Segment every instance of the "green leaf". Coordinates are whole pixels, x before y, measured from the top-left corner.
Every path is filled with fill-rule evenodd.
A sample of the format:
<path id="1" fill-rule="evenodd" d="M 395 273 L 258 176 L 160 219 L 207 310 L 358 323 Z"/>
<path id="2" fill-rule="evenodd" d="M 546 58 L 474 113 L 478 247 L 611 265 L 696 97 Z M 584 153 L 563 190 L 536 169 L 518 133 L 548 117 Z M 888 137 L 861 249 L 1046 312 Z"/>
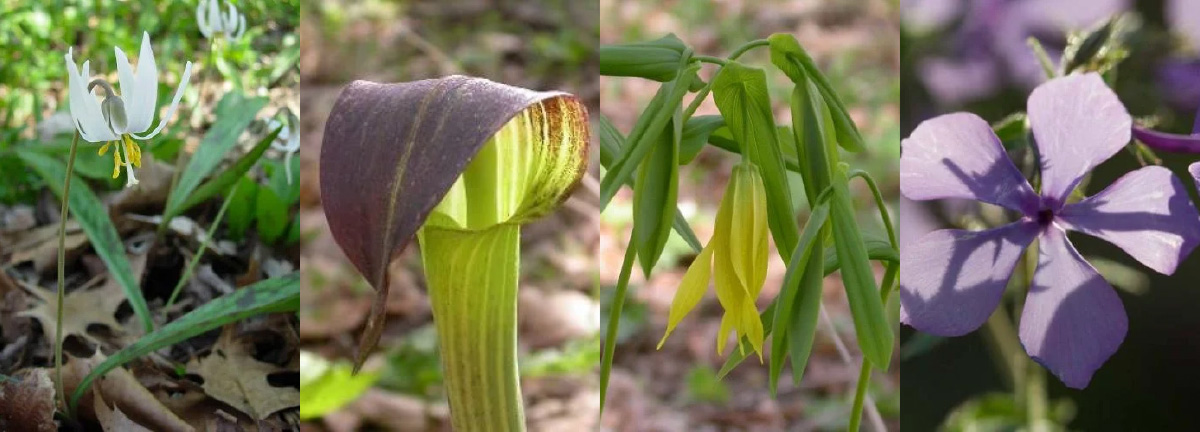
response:
<path id="1" fill-rule="evenodd" d="M 790 77 L 792 81 L 798 85 L 807 80 L 812 80 L 823 98 L 830 103 L 830 108 L 837 134 L 837 143 L 846 150 L 852 152 L 859 152 L 863 147 L 863 139 L 856 126 L 850 117 L 844 104 L 828 80 L 821 72 L 813 60 L 801 46 L 793 35 L 784 33 L 776 33 L 769 37 L 771 56 L 771 60 L 774 65 Z"/>
<path id="2" fill-rule="evenodd" d="M 667 125 L 681 103 L 694 72 L 699 69 L 699 64 L 691 64 L 685 68 L 685 72 L 674 80 L 663 84 L 635 124 L 627 139 L 627 145 L 620 147 L 615 159 L 601 182 L 601 206 L 605 207 L 622 185 L 626 183 L 636 168 L 649 153 L 658 135 Z"/>
<path id="3" fill-rule="evenodd" d="M 642 163 L 639 176 L 634 188 L 633 207 L 634 218 L 633 235 L 634 242 L 644 274 L 648 278 L 655 264 L 661 255 L 668 239 L 674 214 L 671 210 L 676 208 L 678 189 L 678 168 L 679 142 L 682 132 L 681 122 L 682 111 L 677 108 L 673 119 L 659 135 L 650 154 Z"/>
<path id="4" fill-rule="evenodd" d="M 261 238 L 268 244 L 275 244 L 287 230 L 289 221 L 287 204 L 269 187 L 259 187 L 256 196 L 255 208 L 256 212 L 257 230 Z"/>
<path id="5" fill-rule="evenodd" d="M 899 257 L 898 252 L 894 249 L 886 238 L 874 233 L 862 232 L 863 242 L 867 250 L 868 256 L 871 260 L 890 263 L 899 263 Z M 833 246 L 830 246 L 825 249 L 825 265 L 826 270 L 833 268 L 840 268 L 837 252 Z"/>
<path id="6" fill-rule="evenodd" d="M 657 40 L 627 44 L 609 45 L 602 45 L 599 50 L 600 74 L 606 76 L 639 77 L 661 82 L 674 80 L 677 75 L 682 58 L 688 47 L 672 33 Z"/>
<path id="7" fill-rule="evenodd" d="M 235 240 L 241 240 L 254 220 L 255 214 L 255 207 L 259 185 L 249 177 L 242 177 L 239 181 L 239 185 L 234 189 L 226 221 L 230 236 Z"/>
<path id="8" fill-rule="evenodd" d="M 823 250 L 817 250 L 823 242 L 825 225 L 829 212 L 828 203 L 821 203 L 815 207 L 791 256 L 779 296 L 782 306 L 776 309 L 774 316 L 770 365 L 769 385 L 772 395 L 776 394 L 778 380 L 787 354 L 792 355 L 793 375 L 797 383 L 804 370 L 815 334 L 817 313 L 820 306 L 823 276 Z"/>
<path id="9" fill-rule="evenodd" d="M 281 125 L 257 143 L 254 148 L 237 160 L 233 165 L 194 190 L 186 200 L 173 211 L 169 216 L 165 215 L 164 220 L 167 220 L 213 197 L 224 193 L 248 173 L 259 160 L 275 139 L 282 129 Z"/>
<path id="10" fill-rule="evenodd" d="M 291 312 L 298 310 L 300 301 L 300 280 L 298 272 L 285 276 L 266 280 L 244 287 L 201 306 L 172 322 L 142 337 L 136 342 L 108 357 L 104 362 L 97 366 L 84 378 L 71 396 L 71 406 L 74 407 L 93 382 L 109 371 L 147 354 L 183 341 L 230 323 L 261 314 Z"/>
<path id="11" fill-rule="evenodd" d="M 596 114 L 600 147 L 600 162 L 607 169 L 611 164 L 624 145 L 625 139 L 620 133 L 603 114 Z M 680 210 L 676 207 L 672 225 L 673 229 L 680 235 L 695 253 L 699 253 L 703 247 Z"/>
<path id="12" fill-rule="evenodd" d="M 875 248 L 868 248 L 869 259 L 876 261 L 898 262 L 898 255 L 885 239 Z M 779 297 L 775 297 L 760 315 L 764 329 L 764 334 L 772 334 L 774 311 Z M 749 352 L 734 350 L 717 375 L 723 377 L 745 359 Z M 823 274 L 822 279 L 841 269 L 836 259 L 836 251 L 832 246 L 826 249 Z M 747 339 L 744 343 L 749 343 Z"/>
<path id="13" fill-rule="evenodd" d="M 300 414 L 301 421 L 317 418 L 334 411 L 356 399 L 368 390 L 379 379 L 379 372 L 366 372 L 355 375 L 351 363 L 331 362 L 306 351 L 301 351 Z"/>
<path id="14" fill-rule="evenodd" d="M 225 95 L 218 104 L 216 116 L 217 120 L 208 131 L 196 151 L 180 176 L 176 187 L 171 191 L 164 211 L 162 227 L 166 227 L 171 219 L 183 212 L 189 202 L 194 205 L 198 201 L 192 197 L 193 193 L 205 178 L 209 176 L 230 150 L 235 146 L 240 135 L 267 102 L 267 97 L 246 98 L 234 91 Z M 241 175 L 232 176 L 227 185 L 232 185 Z M 215 189 L 205 198 L 217 195 L 220 191 Z"/>
<path id="15" fill-rule="evenodd" d="M 709 140 L 709 136 L 716 130 L 726 125 L 722 116 L 716 115 L 710 115 L 708 116 L 694 116 L 688 119 L 683 129 L 683 135 L 681 139 L 679 155 L 679 165 L 687 165 L 695 158 Z"/>
<path id="16" fill-rule="evenodd" d="M 745 149 L 750 160 L 760 167 L 767 196 L 769 226 L 777 248 L 784 259 L 788 261 L 798 239 L 798 234 L 782 155 L 779 146 L 767 88 L 765 72 L 760 69 L 744 66 L 737 62 L 728 62 L 713 81 L 713 92 L 716 105 L 724 117 L 728 127 L 736 141 Z"/>
<path id="17" fill-rule="evenodd" d="M 139 319 L 145 332 L 151 332 L 155 326 L 141 289 L 140 281 L 135 279 L 126 252 L 124 244 L 112 222 L 105 206 L 83 180 L 77 176 L 72 175 L 69 202 L 69 210 L 88 237 L 94 249 L 109 270 L 109 274 L 120 284 L 135 314 Z M 42 177 L 45 182 L 59 198 L 63 199 L 63 182 L 66 177 L 66 166 L 58 160 L 40 153 L 22 150 L 17 154 L 25 163 Z"/>

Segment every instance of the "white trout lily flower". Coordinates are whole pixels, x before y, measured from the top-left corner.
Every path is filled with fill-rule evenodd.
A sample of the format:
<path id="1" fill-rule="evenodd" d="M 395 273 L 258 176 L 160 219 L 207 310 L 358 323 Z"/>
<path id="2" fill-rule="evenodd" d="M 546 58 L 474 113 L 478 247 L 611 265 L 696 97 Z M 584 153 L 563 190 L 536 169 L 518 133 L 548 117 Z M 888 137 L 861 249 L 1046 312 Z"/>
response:
<path id="1" fill-rule="evenodd" d="M 199 28 L 205 37 L 211 39 L 216 32 L 223 32 L 226 38 L 236 40 L 241 38 L 244 33 L 246 24 L 244 15 L 239 14 L 233 4 L 226 2 L 228 13 L 223 13 L 220 8 L 219 0 L 200 0 L 196 10 L 196 17 Z"/>
<path id="2" fill-rule="evenodd" d="M 120 166 L 124 164 L 128 176 L 126 187 L 138 184 L 133 168 L 141 165 L 141 148 L 135 140 L 146 140 L 156 136 L 173 116 L 189 80 L 192 63 L 187 62 L 171 104 L 154 129 L 150 130 L 154 115 L 157 110 L 158 73 L 148 34 L 144 32 L 139 55 L 136 75 L 126 55 L 119 47 L 114 48 L 122 95 L 117 95 L 110 84 L 101 78 L 91 80 L 88 60 L 82 64 L 82 74 L 73 59 L 71 48 L 65 56 L 69 79 L 69 105 L 71 116 L 82 138 L 88 142 L 105 143 L 99 150 L 99 155 L 104 155 L 111 145 L 114 149 L 114 178 L 118 178 Z M 92 90 L 96 87 L 101 87 L 105 93 L 103 102 L 98 101 Z"/>
<path id="3" fill-rule="evenodd" d="M 268 130 L 273 130 L 283 125 L 274 142 L 271 144 L 271 148 L 284 153 L 285 154 L 284 163 L 286 176 L 290 185 L 292 181 L 291 165 L 290 161 L 293 155 L 298 152 L 300 145 L 300 138 L 299 133 L 294 133 L 288 125 L 274 119 L 267 121 Z"/>

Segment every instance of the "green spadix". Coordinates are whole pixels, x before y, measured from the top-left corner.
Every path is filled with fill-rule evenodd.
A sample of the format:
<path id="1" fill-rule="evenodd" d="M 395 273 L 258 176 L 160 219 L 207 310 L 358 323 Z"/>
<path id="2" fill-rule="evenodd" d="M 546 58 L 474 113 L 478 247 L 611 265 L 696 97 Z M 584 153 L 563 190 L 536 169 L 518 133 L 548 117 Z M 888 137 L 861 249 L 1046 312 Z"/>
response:
<path id="1" fill-rule="evenodd" d="M 397 84 L 381 84 L 358 81 L 345 88 L 333 109 L 326 127 L 321 159 L 322 200 L 332 234 L 351 261 L 379 293 L 359 345 L 356 362 L 360 366 L 381 335 L 384 318 L 383 308 L 389 287 L 388 264 L 417 235 L 440 344 L 453 425 L 457 431 L 521 431 L 525 429 L 516 359 L 516 309 L 521 225 L 556 209 L 586 171 L 588 141 L 587 110 L 574 96 L 556 92 L 536 92 L 476 78 L 454 77 Z"/>

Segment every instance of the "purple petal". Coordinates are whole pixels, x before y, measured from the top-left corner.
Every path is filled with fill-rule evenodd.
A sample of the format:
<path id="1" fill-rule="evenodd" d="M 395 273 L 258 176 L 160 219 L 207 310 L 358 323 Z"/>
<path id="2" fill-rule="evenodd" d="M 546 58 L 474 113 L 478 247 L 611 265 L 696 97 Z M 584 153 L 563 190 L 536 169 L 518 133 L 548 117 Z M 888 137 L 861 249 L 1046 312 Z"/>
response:
<path id="1" fill-rule="evenodd" d="M 1134 126 L 1132 132 L 1135 138 L 1153 149 L 1171 152 L 1184 153 L 1200 153 L 1200 135 L 1187 135 L 1173 134 L 1151 130 L 1138 126 Z M 1200 128 L 1200 123 L 1196 125 Z"/>
<path id="2" fill-rule="evenodd" d="M 1167 169 L 1159 166 L 1149 166 L 1126 174 L 1100 193 L 1076 203 L 1066 205 L 1059 214 L 1059 221 L 1065 229 L 1078 231 L 1104 239 L 1120 247 L 1141 263 L 1160 273 L 1172 274 L 1178 265 L 1200 242 L 1200 218 L 1182 182 Z"/>
<path id="3" fill-rule="evenodd" d="M 1065 232 L 1055 226 L 1049 226 L 1040 238 L 1039 264 L 1027 297 L 1020 322 L 1019 336 L 1024 347 L 1031 357 L 1052 372 L 1068 387 L 1079 389 L 1087 386 L 1093 374 L 1120 346 L 1127 331 L 1127 318 L 1121 301 L 1109 284 L 1079 254 L 1067 239 Z"/>
<path id="4" fill-rule="evenodd" d="M 1175 106 L 1182 109 L 1190 109 L 1200 105 L 1200 60 L 1166 60 L 1159 70 L 1158 76 L 1165 98 Z"/>
<path id="5" fill-rule="evenodd" d="M 1036 237 L 1038 230 L 1037 224 L 1024 218 L 1022 221 L 985 231 L 939 230 L 922 237 L 918 243 L 902 247 L 901 258 L 904 268 L 900 276 L 900 290 L 902 310 L 901 321 L 927 333 L 943 336 L 958 336 L 976 329 L 988 318 L 999 302 L 1015 266 L 1025 247 Z"/>
<path id="6" fill-rule="evenodd" d="M 1039 151 L 1042 170 L 1042 194 L 1053 208 L 1059 207 L 1085 174 L 1120 150 L 1130 139 L 1132 119 L 1113 91 L 1107 87 L 1098 74 L 1089 73 L 1054 79 L 1034 89 L 1028 100 L 1028 117 Z"/>
<path id="7" fill-rule="evenodd" d="M 973 199 L 1032 214 L 1038 210 L 1038 199 L 1031 187 L 1008 157 L 989 124 L 978 116 L 968 113 L 954 113 L 923 121 L 902 144 L 901 171 L 901 192 L 911 200 L 926 200 L 952 198 Z"/>
<path id="8" fill-rule="evenodd" d="M 1191 46 L 1200 47 L 1200 2 L 1193 0 L 1168 0 L 1166 6 L 1165 17 L 1173 30 L 1182 34 L 1189 39 Z"/>

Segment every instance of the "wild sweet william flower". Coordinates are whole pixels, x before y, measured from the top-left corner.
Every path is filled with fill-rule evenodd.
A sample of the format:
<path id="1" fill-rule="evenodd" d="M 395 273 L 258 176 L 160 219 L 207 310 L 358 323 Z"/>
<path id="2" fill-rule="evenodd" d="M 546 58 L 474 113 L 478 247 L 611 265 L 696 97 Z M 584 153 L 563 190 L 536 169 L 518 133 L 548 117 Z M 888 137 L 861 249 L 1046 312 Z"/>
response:
<path id="1" fill-rule="evenodd" d="M 725 311 L 717 340 L 719 353 L 723 353 L 729 331 L 734 330 L 740 347 L 741 337 L 747 337 L 761 361 L 764 332 L 755 303 L 765 281 L 768 255 L 768 236 L 765 189 L 759 168 L 747 160 L 735 167 L 720 205 L 712 238 L 688 269 L 672 302 L 667 330 L 659 344 L 659 348 L 682 319 L 699 303 L 708 287 L 711 273 L 715 273 L 716 291 L 720 303 Z"/>
<path id="2" fill-rule="evenodd" d="M 1131 118 L 1122 104 L 1096 73 L 1057 78 L 1035 88 L 1028 99 L 1028 117 L 1040 156 L 1042 188 L 1037 194 L 1006 154 L 988 123 L 973 114 L 956 112 L 921 123 L 902 144 L 901 193 L 913 200 L 968 198 L 996 205 L 1021 213 L 1019 221 L 986 231 L 938 230 L 926 235 L 916 244 L 902 246 L 901 320 L 922 331 L 943 336 L 958 336 L 978 328 L 997 306 L 1023 249 L 1038 238 L 1039 258 L 1020 321 L 1019 337 L 1028 354 L 1072 388 L 1085 388 L 1093 374 L 1120 346 L 1128 327 L 1122 303 L 1110 285 L 1082 257 L 1065 235 L 1069 229 L 1108 240 L 1151 269 L 1169 275 L 1200 240 L 1200 218 L 1181 182 L 1163 167 L 1151 166 L 1128 173 L 1098 194 L 1070 204 L 1067 199 L 1087 172 L 1117 152 L 1130 140 Z"/>
<path id="3" fill-rule="evenodd" d="M 241 38 L 245 30 L 245 17 L 239 13 L 232 3 L 226 2 L 228 9 L 228 14 L 223 13 L 220 8 L 220 0 L 200 0 L 196 10 L 196 17 L 198 26 L 205 37 L 211 39 L 215 32 L 223 32 L 226 38 L 237 40 Z"/>
<path id="4" fill-rule="evenodd" d="M 138 135 L 149 130 L 157 107 L 158 73 L 148 34 L 144 32 L 138 58 L 139 62 L 136 75 L 126 55 L 119 47 L 115 48 L 120 85 L 123 95 L 117 95 L 109 83 L 100 78 L 91 81 L 88 60 L 82 64 L 82 74 L 74 62 L 71 48 L 65 56 L 69 79 L 69 103 L 71 115 L 82 138 L 89 142 L 105 142 L 98 152 L 103 155 L 113 146 L 114 168 L 113 178 L 119 177 L 119 167 L 124 164 L 127 174 L 127 187 L 138 184 L 132 168 L 140 166 L 141 150 L 138 143 L 132 139 L 145 140 L 155 137 L 172 117 L 187 85 L 190 74 L 191 62 L 186 63 L 181 82 L 165 115 L 161 117 L 158 125 L 147 135 Z M 106 92 L 103 103 L 99 102 L 91 92 L 97 85 Z M 123 150 L 125 158 L 120 158 Z"/>

